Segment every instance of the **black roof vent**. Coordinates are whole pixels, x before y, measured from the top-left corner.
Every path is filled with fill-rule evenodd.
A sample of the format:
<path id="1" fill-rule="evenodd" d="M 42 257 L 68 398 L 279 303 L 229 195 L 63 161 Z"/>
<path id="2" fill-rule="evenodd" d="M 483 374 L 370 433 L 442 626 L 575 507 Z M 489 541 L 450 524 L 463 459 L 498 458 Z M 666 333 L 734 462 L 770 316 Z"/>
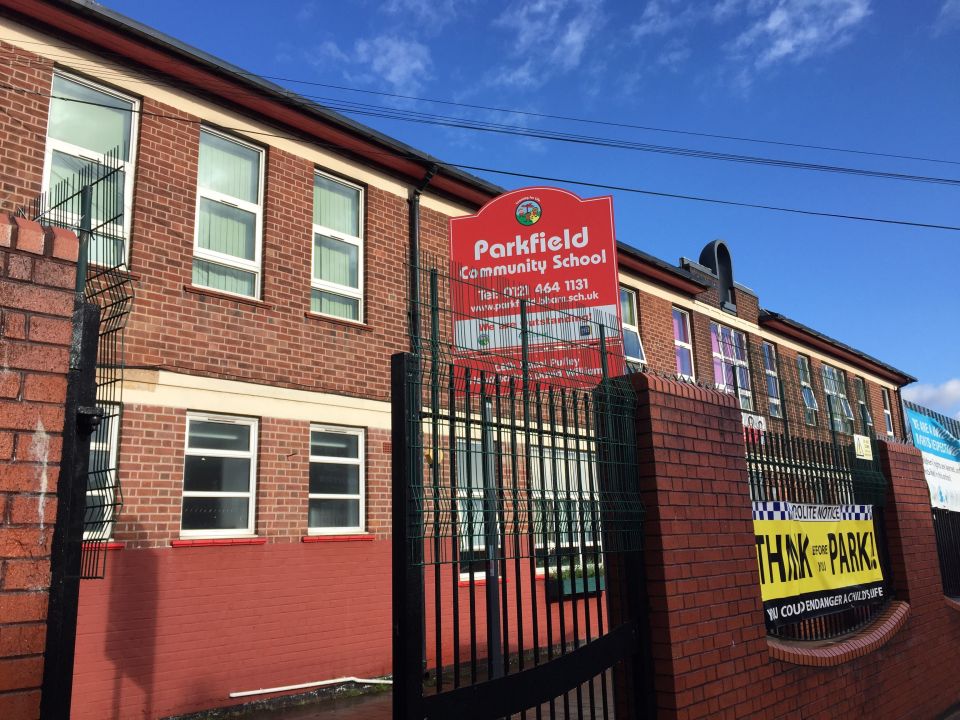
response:
<path id="1" fill-rule="evenodd" d="M 719 298 L 721 308 L 730 312 L 736 313 L 736 306 L 734 300 L 734 279 L 730 252 L 725 242 L 721 240 L 714 240 L 706 245 L 701 252 L 699 259 L 700 264 L 709 268 L 718 279 Z"/>

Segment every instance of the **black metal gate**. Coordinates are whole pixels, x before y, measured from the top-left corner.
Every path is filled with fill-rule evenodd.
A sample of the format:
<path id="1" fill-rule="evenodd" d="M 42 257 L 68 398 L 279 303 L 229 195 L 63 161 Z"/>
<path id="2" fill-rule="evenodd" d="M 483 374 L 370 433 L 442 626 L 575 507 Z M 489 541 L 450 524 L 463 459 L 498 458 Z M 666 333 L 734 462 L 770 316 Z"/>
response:
<path id="1" fill-rule="evenodd" d="M 633 391 L 622 379 L 608 378 L 610 367 L 623 367 L 622 358 L 612 358 L 605 339 L 620 335 L 614 318 L 578 317 L 584 342 L 546 330 L 538 320 L 558 313 L 493 291 L 489 299 L 503 301 L 516 311 L 522 343 L 519 353 L 464 352 L 455 340 L 454 322 L 468 318 L 469 308 L 446 304 L 464 281 L 451 279 L 435 269 L 423 272 L 428 298 L 418 310 L 430 332 L 413 343 L 417 353 L 393 356 L 393 481 L 394 717 L 406 720 L 429 718 L 642 718 L 651 699 L 641 546 L 642 506 L 638 495 Z M 557 368 L 556 357 L 596 354 L 603 371 L 600 379 Z M 534 361 L 549 345 L 551 361 Z"/>

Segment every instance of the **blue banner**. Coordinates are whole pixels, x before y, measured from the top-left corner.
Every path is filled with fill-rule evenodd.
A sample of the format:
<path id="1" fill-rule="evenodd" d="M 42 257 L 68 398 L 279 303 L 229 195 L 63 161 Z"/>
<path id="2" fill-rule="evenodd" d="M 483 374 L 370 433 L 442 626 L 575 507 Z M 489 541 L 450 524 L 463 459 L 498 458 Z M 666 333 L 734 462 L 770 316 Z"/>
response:
<path id="1" fill-rule="evenodd" d="M 952 429 L 931 414 L 929 415 L 911 407 L 905 407 L 906 415 L 915 447 L 920 450 L 924 461 L 925 476 L 931 493 L 931 505 L 960 513 L 960 438 L 951 431 Z"/>

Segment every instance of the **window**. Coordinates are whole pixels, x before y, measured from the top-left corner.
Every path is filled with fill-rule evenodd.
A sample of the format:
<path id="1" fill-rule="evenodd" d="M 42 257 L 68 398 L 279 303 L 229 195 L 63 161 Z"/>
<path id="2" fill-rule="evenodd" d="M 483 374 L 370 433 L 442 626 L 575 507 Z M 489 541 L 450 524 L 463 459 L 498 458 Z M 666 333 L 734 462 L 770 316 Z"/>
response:
<path id="1" fill-rule="evenodd" d="M 51 191 L 61 182 L 72 179 L 76 183 L 78 174 L 86 168 L 108 161 L 108 155 L 123 164 L 116 181 L 109 191 L 93 193 L 92 224 L 100 230 L 93 235 L 88 256 L 91 262 L 106 266 L 119 266 L 127 263 L 125 239 L 128 235 L 133 199 L 134 113 L 139 107 L 136 100 L 62 72 L 55 72 L 52 80 L 43 181 L 44 191 Z M 116 221 L 122 215 L 122 224 Z"/>
<path id="2" fill-rule="evenodd" d="M 894 433 L 894 429 L 893 425 L 889 392 L 887 388 L 881 388 L 884 416 L 887 436 L 893 437 Z"/>
<path id="3" fill-rule="evenodd" d="M 690 320 L 689 313 L 677 308 L 672 308 L 672 315 L 677 374 L 683 378 L 691 381 L 695 379 L 693 359 Z"/>
<path id="4" fill-rule="evenodd" d="M 545 568 L 551 561 L 555 567 L 558 558 L 573 558 L 576 565 L 587 567 L 594 562 L 593 552 L 599 542 L 600 510 L 593 471 L 593 454 L 558 448 L 534 448 L 531 454 L 533 475 L 534 503 L 534 533 L 538 568 Z"/>
<path id="5" fill-rule="evenodd" d="M 192 282 L 197 285 L 229 293 L 253 297 L 259 297 L 261 258 L 263 160 L 263 150 L 207 129 L 202 129 L 200 135 L 198 185 Z"/>
<path id="6" fill-rule="evenodd" d="M 192 415 L 187 418 L 187 438 L 185 455 L 183 500 L 181 534 L 186 537 L 253 535 L 254 530 L 257 429 L 257 420 L 219 416 Z"/>
<path id="7" fill-rule="evenodd" d="M 623 328 L 624 351 L 626 359 L 630 362 L 641 365 L 646 363 L 645 354 L 639 332 L 636 292 L 627 288 L 621 287 L 619 292 L 620 296 L 621 315 Z"/>
<path id="8" fill-rule="evenodd" d="M 873 422 L 866 398 L 865 381 L 861 377 L 856 377 L 854 383 L 862 427 L 865 433 L 869 434 L 873 427 Z"/>
<path id="9" fill-rule="evenodd" d="M 466 441 L 458 439 L 456 468 L 457 484 L 457 514 L 455 530 L 459 538 L 459 569 L 461 574 L 484 574 L 486 565 L 487 553 L 487 530 L 497 533 L 499 543 L 498 514 L 495 495 L 492 500 L 494 507 L 487 507 L 492 499 L 485 496 L 484 455 L 482 442 L 478 440 L 471 441 L 468 448 Z M 488 457 L 486 470 L 488 482 L 494 483 L 493 457 Z M 494 528 L 487 528 L 487 522 L 493 522 Z"/>
<path id="10" fill-rule="evenodd" d="M 711 341 L 714 364 L 714 377 L 716 386 L 723 391 L 738 394 L 741 410 L 753 411 L 753 404 L 745 335 L 741 332 L 711 322 Z"/>
<path id="11" fill-rule="evenodd" d="M 364 530 L 364 430 L 332 427 L 312 427 L 310 433 L 310 456 L 308 528 L 311 535 L 335 532 L 360 532 Z"/>
<path id="12" fill-rule="evenodd" d="M 362 188 L 316 173 L 314 183 L 313 233 L 313 253 L 311 291 L 311 312 L 357 321 L 363 321 L 363 241 L 362 237 L 363 195 Z"/>
<path id="13" fill-rule="evenodd" d="M 849 434 L 853 432 L 854 415 L 847 397 L 845 375 L 842 370 L 823 364 L 822 369 L 825 395 L 831 412 L 832 426 L 835 431 Z"/>
<path id="14" fill-rule="evenodd" d="M 104 413 L 100 423 L 91 437 L 88 470 L 83 539 L 91 541 L 105 541 L 111 539 L 116 505 L 118 438 L 120 420 L 120 405 L 109 404 L 103 407 Z"/>
<path id="15" fill-rule="evenodd" d="M 798 375 L 800 386 L 801 397 L 804 408 L 804 419 L 806 424 L 812 426 L 817 426 L 817 421 L 818 403 L 812 388 L 809 360 L 806 356 L 798 355 L 797 359 Z"/>
<path id="16" fill-rule="evenodd" d="M 762 354 L 766 380 L 769 409 L 771 417 L 779 418 L 783 417 L 777 361 L 776 347 L 769 343 L 764 342 L 762 345 Z"/>

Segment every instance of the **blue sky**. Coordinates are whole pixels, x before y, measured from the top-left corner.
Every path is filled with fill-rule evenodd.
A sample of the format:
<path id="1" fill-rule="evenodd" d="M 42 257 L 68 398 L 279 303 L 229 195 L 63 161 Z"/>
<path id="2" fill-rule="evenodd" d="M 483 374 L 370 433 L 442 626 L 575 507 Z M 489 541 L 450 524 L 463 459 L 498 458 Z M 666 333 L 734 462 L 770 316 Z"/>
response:
<path id="1" fill-rule="evenodd" d="M 960 180 L 960 0 L 918 0 L 910 3 L 869 0 L 722 0 L 712 3 L 665 0 L 628 3 L 599 0 L 542 0 L 496 3 L 468 0 L 308 1 L 265 4 L 257 0 L 223 2 L 107 0 L 107 6 L 251 71 L 278 78 L 298 92 L 327 99 L 644 143 Z M 852 345 L 920 378 L 908 397 L 960 418 L 960 233 L 804 216 L 613 192 L 619 239 L 674 263 L 683 255 L 695 259 L 706 242 L 723 237 L 731 248 L 736 279 L 759 293 L 761 304 Z M 652 190 L 830 212 L 960 226 L 960 186 L 809 171 L 572 144 L 355 115 L 356 119 L 450 162 Z M 932 162 L 732 141 L 557 120 L 335 90 L 293 80 L 494 107 L 647 126 L 948 160 Z M 539 183 L 501 175 L 477 173 L 510 189 Z M 606 193 L 570 185 L 583 197 Z"/>

